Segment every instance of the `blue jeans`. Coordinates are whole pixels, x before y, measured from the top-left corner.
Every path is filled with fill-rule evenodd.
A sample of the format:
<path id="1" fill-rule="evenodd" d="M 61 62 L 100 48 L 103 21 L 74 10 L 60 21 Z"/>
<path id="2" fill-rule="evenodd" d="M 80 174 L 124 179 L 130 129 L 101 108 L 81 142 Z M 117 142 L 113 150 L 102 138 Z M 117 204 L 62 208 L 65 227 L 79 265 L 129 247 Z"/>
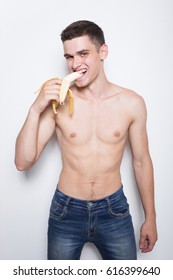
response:
<path id="1" fill-rule="evenodd" d="M 72 198 L 64 194 L 57 189 L 54 195 L 51 206 L 50 211 L 48 231 L 48 260 L 79 260 L 83 246 L 88 242 L 92 242 L 97 248 L 104 260 L 134 260 L 137 258 L 136 253 L 136 246 L 133 226 L 128 203 L 123 191 L 123 186 L 117 192 L 103 199 L 89 201 Z"/>

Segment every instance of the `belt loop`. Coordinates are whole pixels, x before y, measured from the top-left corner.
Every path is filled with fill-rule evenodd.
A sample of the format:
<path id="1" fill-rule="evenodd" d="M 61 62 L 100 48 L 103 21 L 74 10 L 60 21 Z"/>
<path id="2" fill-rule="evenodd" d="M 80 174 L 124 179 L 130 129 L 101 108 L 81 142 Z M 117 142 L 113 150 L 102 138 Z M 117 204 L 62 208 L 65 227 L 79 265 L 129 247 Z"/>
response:
<path id="1" fill-rule="evenodd" d="M 110 201 L 109 197 L 106 197 L 105 199 L 107 203 L 108 207 L 109 209 L 110 207 Z"/>
<path id="2" fill-rule="evenodd" d="M 67 196 L 67 199 L 65 204 L 67 207 L 71 199 L 71 197 Z"/>

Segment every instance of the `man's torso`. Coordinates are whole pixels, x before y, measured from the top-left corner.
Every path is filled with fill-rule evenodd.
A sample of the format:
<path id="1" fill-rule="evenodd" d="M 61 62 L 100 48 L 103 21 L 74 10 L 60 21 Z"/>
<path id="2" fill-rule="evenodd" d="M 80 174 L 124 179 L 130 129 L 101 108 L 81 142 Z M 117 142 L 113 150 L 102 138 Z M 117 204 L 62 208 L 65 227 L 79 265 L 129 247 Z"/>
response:
<path id="1" fill-rule="evenodd" d="M 59 180 L 59 187 L 61 191 L 70 196 L 82 199 L 92 200 L 101 198 L 111 194 L 120 189 L 121 183 L 120 166 L 128 134 L 128 130 L 131 123 L 133 114 L 130 104 L 134 94 L 124 89 L 120 88 L 118 89 L 120 90 L 102 98 L 90 98 L 89 100 L 82 96 L 74 94 L 74 111 L 72 116 L 70 117 L 68 113 L 68 104 L 59 108 L 57 119 L 56 131 L 62 155 L 63 168 Z"/>

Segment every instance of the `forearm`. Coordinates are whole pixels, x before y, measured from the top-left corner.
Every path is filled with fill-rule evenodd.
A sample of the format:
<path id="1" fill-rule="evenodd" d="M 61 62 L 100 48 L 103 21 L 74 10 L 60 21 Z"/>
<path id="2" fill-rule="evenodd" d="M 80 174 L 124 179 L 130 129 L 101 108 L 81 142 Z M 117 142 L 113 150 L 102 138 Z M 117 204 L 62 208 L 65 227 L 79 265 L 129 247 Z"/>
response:
<path id="1" fill-rule="evenodd" d="M 17 138 L 16 142 L 15 159 L 15 163 L 18 170 L 23 170 L 27 169 L 32 166 L 32 165 L 35 161 L 37 154 L 37 139 L 38 135 L 39 121 L 40 115 L 31 107 L 28 114 L 27 118 Z"/>
<path id="2" fill-rule="evenodd" d="M 133 163 L 135 174 L 137 185 L 140 195 L 145 215 L 146 220 L 150 220 L 155 221 L 155 216 L 156 216 L 155 212 L 154 197 L 154 182 L 153 167 L 151 159 L 149 155 L 148 154 L 145 158 L 140 161 L 136 162 L 134 159 Z"/>

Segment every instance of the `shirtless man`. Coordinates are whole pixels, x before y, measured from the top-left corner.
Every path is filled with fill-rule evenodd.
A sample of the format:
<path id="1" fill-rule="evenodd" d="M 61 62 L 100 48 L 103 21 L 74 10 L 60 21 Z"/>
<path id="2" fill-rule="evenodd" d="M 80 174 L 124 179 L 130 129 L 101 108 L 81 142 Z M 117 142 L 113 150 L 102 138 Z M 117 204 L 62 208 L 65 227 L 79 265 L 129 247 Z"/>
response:
<path id="1" fill-rule="evenodd" d="M 105 74 L 103 65 L 108 53 L 108 47 L 105 43 L 104 34 L 100 27 L 93 22 L 85 21 L 79 21 L 71 24 L 61 34 L 64 50 L 64 55 L 70 72 L 83 70 L 83 76 L 77 80 L 71 88 L 74 100 L 74 111 L 71 117 L 68 113 L 68 100 L 64 106 L 58 106 L 58 116 L 53 113 L 50 103 L 54 100 L 59 103 L 58 95 L 62 79 L 56 78 L 45 83 L 35 101 L 30 108 L 27 118 L 17 138 L 16 147 L 15 163 L 18 170 L 25 170 L 29 168 L 37 161 L 45 146 L 55 131 L 61 149 L 63 166 L 56 191 L 52 201 L 50 212 L 48 234 L 48 259 L 80 259 L 82 248 L 86 242 L 93 242 L 98 249 L 103 259 L 136 259 L 136 245 L 131 217 L 127 200 L 124 194 L 120 172 L 120 167 L 126 143 L 128 138 L 131 147 L 134 171 L 145 215 L 145 220 L 141 228 L 139 246 L 142 252 L 148 252 L 152 250 L 157 239 L 156 220 L 154 201 L 153 167 L 149 152 L 146 128 L 146 108 L 142 97 L 132 91 L 116 85 L 108 81 Z"/>

